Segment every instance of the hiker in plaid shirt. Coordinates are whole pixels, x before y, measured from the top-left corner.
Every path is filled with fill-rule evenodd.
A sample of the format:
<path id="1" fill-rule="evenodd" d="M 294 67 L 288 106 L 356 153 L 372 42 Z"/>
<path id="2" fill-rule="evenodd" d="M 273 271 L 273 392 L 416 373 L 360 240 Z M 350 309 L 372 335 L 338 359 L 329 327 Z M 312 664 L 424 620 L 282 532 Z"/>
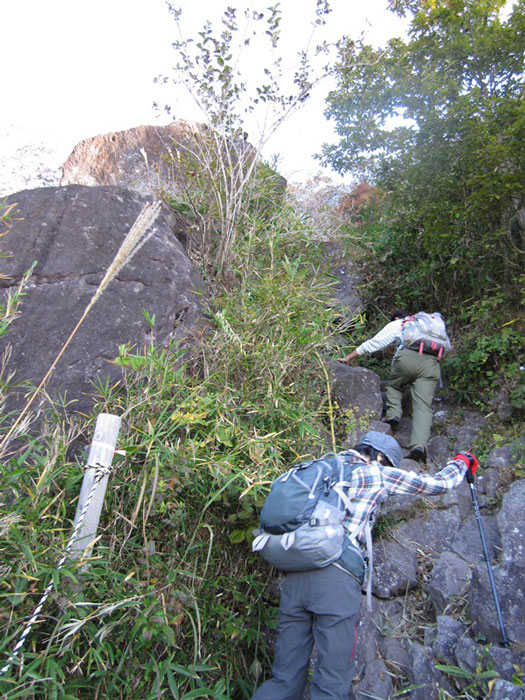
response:
<path id="1" fill-rule="evenodd" d="M 435 475 L 404 470 L 387 465 L 383 462 L 375 460 L 355 469 L 352 475 L 351 501 L 354 507 L 344 524 L 352 540 L 352 533 L 356 531 L 362 521 L 374 513 L 380 503 L 391 494 L 426 495 L 439 495 L 459 485 L 462 481 L 466 472 L 465 463 L 454 458 L 447 466 Z M 350 463 L 363 461 L 363 453 L 354 448 L 340 453 L 343 460 Z"/>
<path id="2" fill-rule="evenodd" d="M 344 461 L 364 463 L 353 470 L 350 481 L 345 483 L 347 514 L 344 525 L 348 535 L 348 545 L 338 560 L 323 568 L 287 573 L 282 588 L 277 640 L 275 645 L 272 677 L 260 686 L 252 696 L 252 700 L 301 700 L 306 680 L 310 657 L 314 642 L 317 648 L 318 656 L 311 683 L 310 700 L 347 700 L 353 677 L 353 662 L 356 646 L 365 567 L 354 546 L 363 548 L 364 530 L 363 524 L 371 521 L 379 505 L 392 494 L 439 495 L 458 486 L 469 470 L 474 474 L 479 462 L 468 452 L 460 452 L 437 475 L 401 470 L 401 449 L 396 440 L 388 435 L 370 430 L 353 449 L 344 451 L 340 455 Z"/>

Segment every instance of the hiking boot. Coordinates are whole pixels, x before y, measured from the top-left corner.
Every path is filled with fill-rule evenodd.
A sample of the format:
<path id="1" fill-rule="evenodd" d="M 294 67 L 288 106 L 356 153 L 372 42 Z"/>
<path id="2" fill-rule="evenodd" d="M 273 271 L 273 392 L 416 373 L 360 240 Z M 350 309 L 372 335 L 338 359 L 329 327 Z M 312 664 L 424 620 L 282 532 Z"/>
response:
<path id="1" fill-rule="evenodd" d="M 416 445 L 411 448 L 409 452 L 406 456 L 406 458 L 421 463 L 426 463 L 426 449 L 421 445 Z"/>
<path id="2" fill-rule="evenodd" d="M 393 418 L 388 418 L 381 421 L 387 424 L 391 426 L 392 432 L 396 431 L 400 421 L 400 418 L 396 417 L 391 417 Z"/>

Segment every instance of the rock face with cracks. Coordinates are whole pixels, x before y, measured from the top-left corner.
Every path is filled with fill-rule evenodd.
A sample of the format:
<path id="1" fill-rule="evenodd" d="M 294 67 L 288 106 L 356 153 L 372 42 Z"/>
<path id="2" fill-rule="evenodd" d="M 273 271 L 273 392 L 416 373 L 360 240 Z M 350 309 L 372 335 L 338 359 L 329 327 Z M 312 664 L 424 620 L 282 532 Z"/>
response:
<path id="1" fill-rule="evenodd" d="M 75 185 L 22 191 L 7 198 L 7 205 L 15 205 L 8 231 L 2 240 L 4 278 L 1 283 L 5 292 L 18 284 L 23 274 L 37 261 L 20 308 L 21 313 L 1 342 L 11 346 L 11 366 L 16 370 L 15 381 L 38 385 L 94 295 L 122 242 L 141 210 L 152 198 L 118 187 L 87 187 Z M 95 383 L 118 380 L 121 370 L 111 362 L 118 356 L 120 344 L 130 344 L 139 350 L 152 340 L 162 346 L 189 337 L 202 319 L 203 281 L 161 212 L 153 226 L 153 234 L 131 260 L 125 265 L 96 302 L 53 372 L 46 388 L 51 396 L 65 395 L 76 411 L 89 411 Z M 155 321 L 152 329 L 144 314 Z"/>

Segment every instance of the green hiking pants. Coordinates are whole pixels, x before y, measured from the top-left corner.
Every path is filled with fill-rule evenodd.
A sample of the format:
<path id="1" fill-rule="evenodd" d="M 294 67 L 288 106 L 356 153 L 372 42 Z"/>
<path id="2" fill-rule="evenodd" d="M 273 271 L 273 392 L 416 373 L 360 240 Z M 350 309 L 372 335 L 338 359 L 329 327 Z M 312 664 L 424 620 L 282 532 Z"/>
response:
<path id="1" fill-rule="evenodd" d="M 404 390 L 409 386 L 412 400 L 412 426 L 410 446 L 419 445 L 426 447 L 430 436 L 432 420 L 432 400 L 440 380 L 440 366 L 436 357 L 429 354 L 420 354 L 416 351 L 406 348 L 402 348 L 395 358 L 393 363 L 389 382 L 386 389 L 386 418 L 400 418 L 402 414 L 402 398 Z"/>

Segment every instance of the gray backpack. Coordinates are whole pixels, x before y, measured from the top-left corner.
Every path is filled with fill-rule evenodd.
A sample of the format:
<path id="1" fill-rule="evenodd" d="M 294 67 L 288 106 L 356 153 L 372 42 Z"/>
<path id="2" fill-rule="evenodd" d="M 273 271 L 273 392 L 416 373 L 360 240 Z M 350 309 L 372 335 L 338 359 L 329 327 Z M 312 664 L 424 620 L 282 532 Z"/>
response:
<path id="1" fill-rule="evenodd" d="M 259 553 L 270 564 L 283 571 L 303 571 L 327 566 L 337 561 L 348 547 L 354 548 L 356 571 L 352 572 L 359 578 L 364 577 L 365 565 L 359 549 L 351 544 L 344 530 L 343 521 L 346 511 L 351 509 L 351 503 L 345 491 L 350 485 L 351 473 L 360 463 L 347 464 L 338 454 L 329 453 L 319 459 L 297 465 L 275 480 L 260 513 L 260 528 L 254 531 L 255 538 L 252 544 L 252 550 Z"/>
<path id="2" fill-rule="evenodd" d="M 440 313 L 436 312 L 431 314 L 421 311 L 412 316 L 406 317 L 402 322 L 401 335 L 403 345 L 408 348 L 416 350 L 420 353 L 435 355 L 439 361 L 445 352 L 450 351 L 451 344 L 446 329 L 445 323 Z"/>

